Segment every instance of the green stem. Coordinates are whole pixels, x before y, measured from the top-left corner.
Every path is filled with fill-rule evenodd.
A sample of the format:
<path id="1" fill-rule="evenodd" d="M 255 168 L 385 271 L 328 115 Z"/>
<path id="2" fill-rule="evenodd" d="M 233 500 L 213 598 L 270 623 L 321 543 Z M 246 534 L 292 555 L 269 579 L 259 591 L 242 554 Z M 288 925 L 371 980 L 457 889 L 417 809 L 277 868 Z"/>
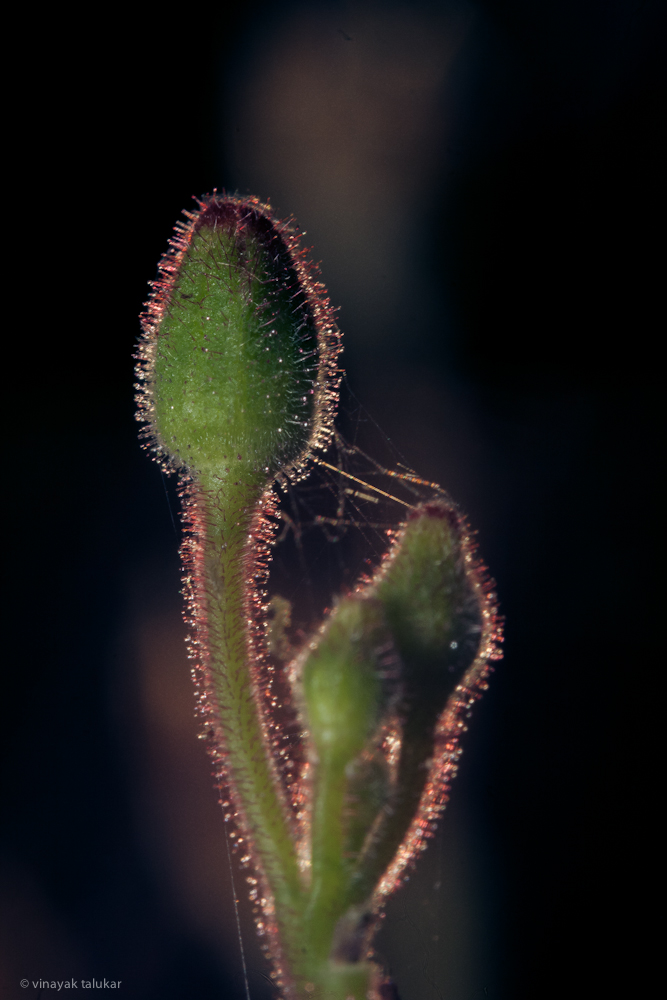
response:
<path id="1" fill-rule="evenodd" d="M 321 755 L 316 768 L 312 822 L 312 883 L 304 922 L 310 966 L 309 973 L 311 981 L 322 989 L 324 996 L 344 1000 L 352 996 L 362 998 L 370 996 L 371 979 L 375 970 L 370 963 L 359 961 L 349 962 L 332 960 L 330 956 L 337 923 L 349 905 L 348 894 L 350 866 L 343 855 L 344 840 L 343 823 L 346 790 L 348 781 L 345 768 L 346 760 L 332 755 Z"/>
<path id="2" fill-rule="evenodd" d="M 342 820 L 346 783 L 345 762 L 329 757 L 320 760 L 317 767 L 312 820 L 312 875 L 311 890 L 306 913 L 306 923 L 312 954 L 320 960 L 328 956 L 336 923 L 345 905 L 346 888 L 348 877 L 342 856 L 343 842 Z"/>
<path id="3" fill-rule="evenodd" d="M 200 551 L 201 573 L 197 582 L 200 603 L 205 610 L 207 663 L 223 736 L 231 785 L 236 795 L 245 837 L 249 835 L 274 898 L 279 921 L 296 929 L 302 907 L 303 892 L 285 803 L 269 753 L 263 713 L 256 690 L 251 651 L 253 566 L 256 562 L 256 540 L 251 535 L 254 512 L 263 491 L 263 485 L 227 485 L 221 490 L 218 484 L 211 489 L 203 489 L 195 499 L 197 517 L 204 534 Z"/>
<path id="4" fill-rule="evenodd" d="M 306 1000 L 326 996 L 328 1000 L 366 999 L 373 967 L 366 963 L 334 963 L 329 960 L 333 930 L 344 905 L 340 820 L 345 782 L 344 765 L 325 766 L 318 777 L 319 796 L 314 808 L 319 817 L 313 825 L 320 832 L 314 844 L 312 888 L 308 894 L 299 870 L 287 806 L 270 753 L 263 710 L 258 697 L 251 641 L 253 584 L 257 562 L 257 539 L 251 532 L 264 483 L 228 485 L 202 478 L 201 487 L 194 495 L 191 517 L 198 538 L 197 563 L 193 568 L 197 603 L 204 611 L 206 666 L 227 754 L 226 764 L 244 838 L 248 837 L 274 902 L 277 931 L 269 935 L 274 949 L 279 951 L 278 963 L 285 975 L 285 996 Z"/>

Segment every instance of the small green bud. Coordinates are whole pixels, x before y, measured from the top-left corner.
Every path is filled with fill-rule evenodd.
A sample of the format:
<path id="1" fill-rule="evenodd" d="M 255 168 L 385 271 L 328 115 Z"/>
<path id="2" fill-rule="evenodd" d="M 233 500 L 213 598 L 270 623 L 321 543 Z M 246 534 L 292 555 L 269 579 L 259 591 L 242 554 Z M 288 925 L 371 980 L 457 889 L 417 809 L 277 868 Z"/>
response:
<path id="1" fill-rule="evenodd" d="M 397 876 L 422 844 L 425 831 L 438 815 L 448 764 L 459 735 L 458 720 L 486 675 L 488 659 L 496 655 L 495 641 L 499 638 L 494 600 L 482 569 L 478 566 L 464 521 L 452 506 L 437 499 L 412 510 L 374 578 L 336 606 L 317 644 L 301 656 L 306 714 L 320 767 L 335 756 L 339 771 L 332 776 L 315 771 L 319 801 L 327 802 L 324 784 L 339 782 L 339 798 L 329 801 L 346 803 L 337 819 L 332 809 L 313 812 L 318 824 L 313 837 L 339 824 L 341 849 L 349 864 L 346 869 L 347 891 L 340 898 L 341 916 L 336 935 L 338 953 L 351 955 L 364 935 L 374 890 L 385 896 L 397 883 Z M 437 730 L 451 709 L 456 727 L 448 736 L 449 749 L 438 743 Z"/>
<path id="2" fill-rule="evenodd" d="M 345 763 L 358 755 L 377 726 L 383 707 L 382 686 L 379 674 L 378 661 L 387 638 L 381 607 L 377 601 L 352 596 L 341 600 L 330 617 L 316 646 L 305 659 L 302 678 L 303 696 L 309 728 L 318 757 Z"/>
<path id="3" fill-rule="evenodd" d="M 418 703 L 429 716 L 436 717 L 444 706 L 446 700 L 478 654 L 484 623 L 485 593 L 474 563 L 462 521 L 452 508 L 441 502 L 432 502 L 412 512 L 389 558 L 378 575 L 375 592 L 382 605 L 402 663 L 402 677 L 407 701 L 412 704 Z"/>
<path id="4" fill-rule="evenodd" d="M 447 784 L 455 772 L 454 764 L 460 734 L 465 727 L 461 717 L 484 688 L 490 659 L 496 658 L 500 631 L 492 585 L 476 559 L 465 521 L 450 504 L 436 499 L 413 510 L 369 588 L 369 595 L 380 602 L 400 663 L 400 731 L 394 738 L 394 748 L 398 748 L 390 803 L 358 861 L 353 898 L 361 902 L 375 887 L 375 905 L 397 886 L 400 874 L 424 844 L 424 839 L 445 804 Z"/>
<path id="5" fill-rule="evenodd" d="M 144 316 L 139 375 L 144 384 L 140 394 L 140 419 L 147 421 L 153 446 L 169 465 L 225 482 L 269 481 L 284 468 L 299 465 L 310 450 L 328 439 L 338 383 L 339 336 L 321 286 L 314 278 L 313 266 L 305 263 L 293 230 L 273 218 L 270 208 L 253 199 L 245 201 L 215 194 L 200 201 L 200 212 L 190 215 L 190 223 L 179 227 L 170 252 L 161 260 L 160 273 Z"/>

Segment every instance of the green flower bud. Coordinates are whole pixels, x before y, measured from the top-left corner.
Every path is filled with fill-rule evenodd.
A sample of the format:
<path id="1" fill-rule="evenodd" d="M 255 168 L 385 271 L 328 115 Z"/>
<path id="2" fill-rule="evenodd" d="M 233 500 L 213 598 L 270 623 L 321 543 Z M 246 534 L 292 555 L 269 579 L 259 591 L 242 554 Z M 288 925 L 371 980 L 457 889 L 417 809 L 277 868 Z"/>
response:
<path id="1" fill-rule="evenodd" d="M 318 758 L 334 759 L 343 765 L 358 755 L 377 726 L 382 711 L 383 701 L 378 661 L 387 638 L 381 607 L 377 601 L 350 597 L 342 600 L 332 614 L 315 649 L 308 655 L 303 668 L 303 697 L 309 729 Z"/>
<path id="2" fill-rule="evenodd" d="M 254 200 L 214 195 L 203 198 L 199 212 L 189 216 L 190 224 L 181 226 L 162 265 L 144 316 L 139 372 L 142 382 L 139 417 L 148 423 L 148 435 L 156 451 L 169 465 L 224 482 L 269 481 L 284 468 L 299 465 L 312 448 L 325 442 L 330 432 L 338 380 L 339 337 L 328 302 L 290 227 L 274 220 L 270 208 Z"/>
<path id="3" fill-rule="evenodd" d="M 477 656 L 483 631 L 485 599 L 462 522 L 453 509 L 441 502 L 431 502 L 411 513 L 400 538 L 378 576 L 374 591 L 382 605 L 402 663 L 402 680 L 405 686 L 404 698 L 412 710 L 435 720 L 450 694 Z"/>
<path id="4" fill-rule="evenodd" d="M 424 837 L 444 804 L 443 791 L 452 775 L 463 714 L 485 682 L 489 659 L 496 655 L 497 625 L 494 597 L 481 567 L 477 564 L 465 523 L 452 506 L 438 499 L 412 510 L 375 577 L 336 606 L 317 643 L 301 656 L 305 716 L 314 746 L 313 874 L 320 876 L 323 887 L 334 868 L 336 851 L 342 859 L 337 885 L 346 884 L 345 892 L 330 890 L 329 914 L 338 913 L 334 952 L 340 957 L 361 954 L 372 925 L 371 912 L 398 883 L 398 876 L 424 843 Z M 437 735 L 444 723 L 443 740 Z"/>
<path id="5" fill-rule="evenodd" d="M 355 902 L 365 899 L 376 885 L 374 906 L 397 885 L 401 873 L 424 845 L 446 801 L 447 786 L 456 771 L 459 736 L 465 728 L 462 718 L 485 687 L 491 659 L 497 658 L 500 633 L 494 592 L 482 566 L 477 562 L 465 520 L 444 500 L 434 500 L 413 510 L 368 590 L 380 603 L 400 661 L 400 731 L 393 737 L 395 775 L 388 806 L 361 854 L 353 877 Z"/>

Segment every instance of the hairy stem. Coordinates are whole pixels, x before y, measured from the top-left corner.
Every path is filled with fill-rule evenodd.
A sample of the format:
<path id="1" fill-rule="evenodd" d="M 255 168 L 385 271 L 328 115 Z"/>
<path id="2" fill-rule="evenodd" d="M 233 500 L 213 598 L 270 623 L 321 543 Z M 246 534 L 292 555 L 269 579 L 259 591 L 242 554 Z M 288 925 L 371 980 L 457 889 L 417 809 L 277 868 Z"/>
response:
<path id="1" fill-rule="evenodd" d="M 262 490 L 242 484 L 197 492 L 195 515 L 203 535 L 200 540 L 196 573 L 197 602 L 204 614 L 206 668 L 217 710 L 230 778 L 245 835 L 251 838 L 280 914 L 280 921 L 294 924 L 302 907 L 303 892 L 286 807 L 266 743 L 261 707 L 257 699 L 251 648 L 253 567 L 256 549 L 251 530 L 255 508 Z"/>
<path id="2" fill-rule="evenodd" d="M 298 869 L 294 835 L 282 789 L 270 753 L 263 709 L 259 697 L 253 643 L 253 591 L 258 549 L 252 527 L 264 485 L 224 485 L 214 482 L 193 492 L 191 515 L 198 537 L 192 581 L 196 606 L 201 609 L 200 627 L 207 682 L 216 707 L 225 753 L 225 762 L 241 832 L 241 853 L 251 850 L 272 900 L 266 909 L 274 928 L 267 927 L 287 996 L 307 998 L 323 993 L 332 1000 L 365 999 L 370 984 L 371 966 L 365 963 L 333 963 L 328 960 L 334 928 L 344 902 L 340 825 L 327 823 L 327 818 L 340 817 L 345 776 L 339 761 L 324 761 L 318 782 L 321 794 L 316 810 L 322 813 L 309 892 Z"/>

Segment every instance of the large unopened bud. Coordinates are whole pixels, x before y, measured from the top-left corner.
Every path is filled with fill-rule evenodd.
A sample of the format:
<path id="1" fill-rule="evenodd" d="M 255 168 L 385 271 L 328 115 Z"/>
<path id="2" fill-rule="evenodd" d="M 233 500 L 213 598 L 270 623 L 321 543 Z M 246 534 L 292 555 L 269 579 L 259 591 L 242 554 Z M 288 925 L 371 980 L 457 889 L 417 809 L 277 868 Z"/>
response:
<path id="1" fill-rule="evenodd" d="M 144 382 L 139 416 L 148 422 L 151 442 L 170 465 L 225 482 L 260 478 L 266 482 L 284 468 L 298 464 L 312 447 L 328 435 L 337 384 L 338 335 L 322 286 L 315 280 L 312 266 L 304 261 L 293 229 L 275 220 L 269 208 L 256 201 L 212 195 L 200 202 L 201 210 L 179 229 L 169 253 L 164 257 L 143 322 L 140 375 Z"/>

